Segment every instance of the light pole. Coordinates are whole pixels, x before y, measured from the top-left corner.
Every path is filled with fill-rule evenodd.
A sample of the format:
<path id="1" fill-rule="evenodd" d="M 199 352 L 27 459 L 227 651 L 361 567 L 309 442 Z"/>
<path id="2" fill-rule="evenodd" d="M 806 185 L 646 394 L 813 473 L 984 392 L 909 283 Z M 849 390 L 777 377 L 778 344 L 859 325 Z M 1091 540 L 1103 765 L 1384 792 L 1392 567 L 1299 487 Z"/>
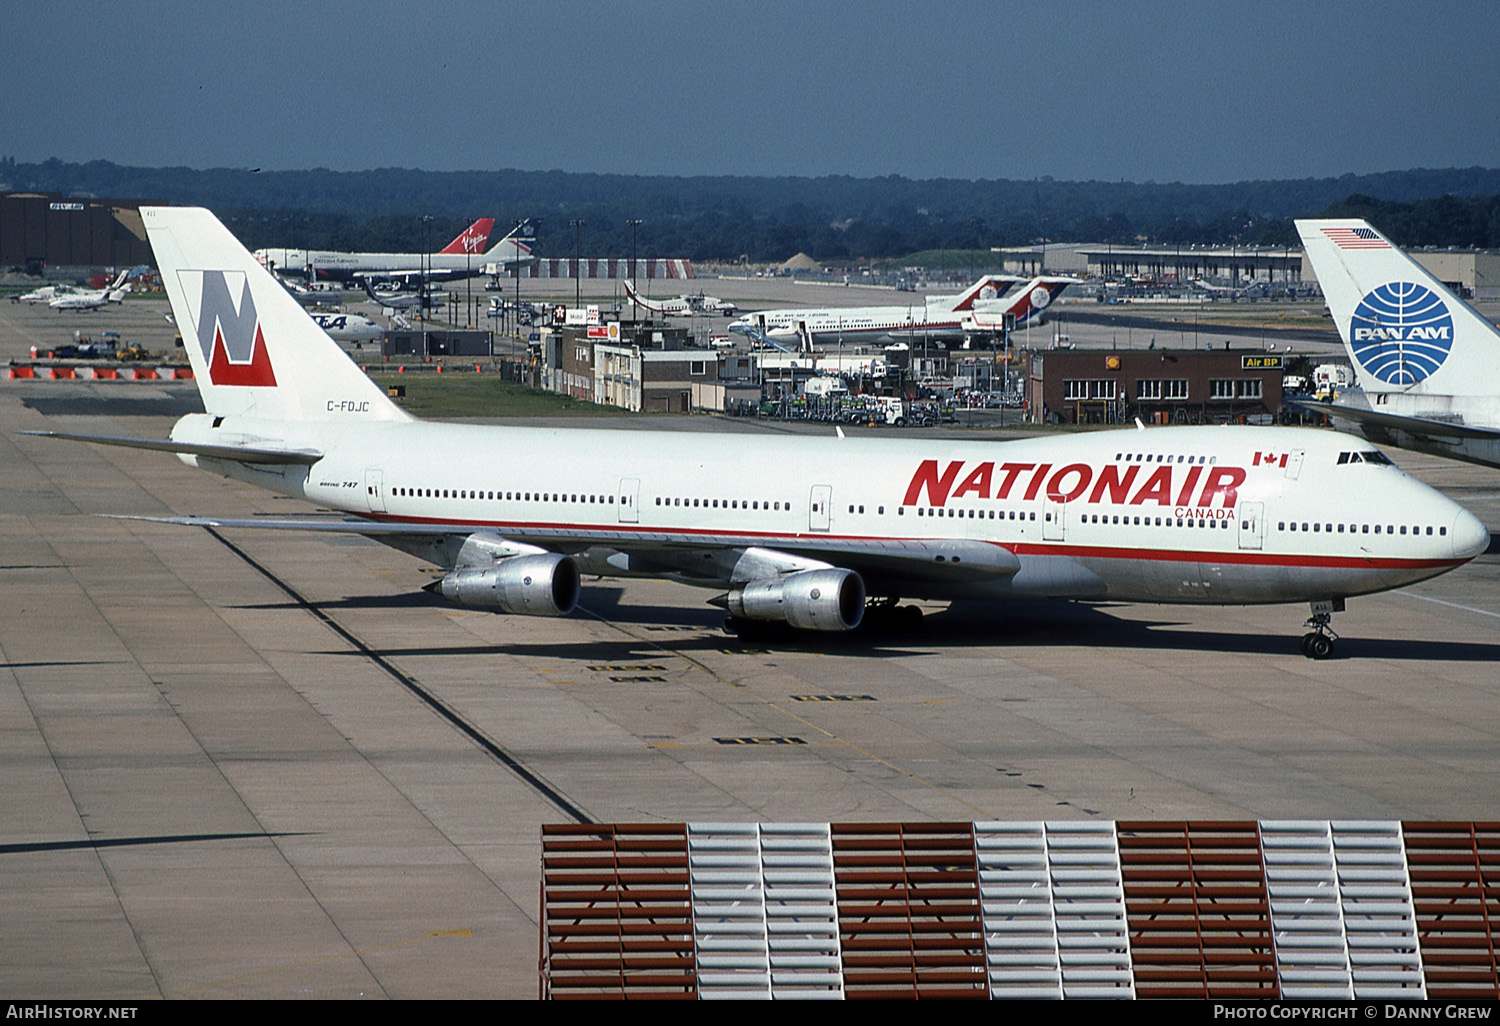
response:
<path id="1" fill-rule="evenodd" d="M 644 223 L 642 219 L 631 219 L 626 222 L 631 227 L 632 237 L 632 246 L 630 268 L 634 314 L 633 320 L 639 321 L 639 304 L 633 297 L 639 292 L 636 278 L 637 256 L 637 228 Z"/>
<path id="2" fill-rule="evenodd" d="M 573 270 L 575 279 L 575 309 L 581 309 L 581 229 L 587 222 L 582 219 L 574 219 L 569 222 L 575 229 L 575 261 Z"/>
<path id="3" fill-rule="evenodd" d="M 520 311 L 520 279 L 521 275 L 520 268 L 521 264 L 518 258 L 514 267 L 515 283 L 515 306 L 513 312 L 514 319 L 513 323 L 514 333 L 518 341 L 520 337 L 520 321 L 519 317 Z M 526 219 L 514 219 L 514 235 L 518 236 L 521 229 L 526 223 Z"/>
<path id="4" fill-rule="evenodd" d="M 429 296 L 427 286 L 427 281 L 430 268 L 430 226 L 433 219 L 431 215 L 423 215 L 424 233 L 422 270 L 419 276 L 419 297 L 418 308 L 423 326 L 422 346 L 424 359 L 430 355 L 428 337 Z"/>

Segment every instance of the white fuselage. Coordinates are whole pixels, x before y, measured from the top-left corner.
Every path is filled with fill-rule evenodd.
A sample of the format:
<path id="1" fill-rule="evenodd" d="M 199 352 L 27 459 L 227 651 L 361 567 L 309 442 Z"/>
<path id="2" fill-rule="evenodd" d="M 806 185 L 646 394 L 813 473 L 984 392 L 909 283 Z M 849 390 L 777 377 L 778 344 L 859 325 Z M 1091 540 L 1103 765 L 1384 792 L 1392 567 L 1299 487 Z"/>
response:
<path id="1" fill-rule="evenodd" d="M 486 264 L 503 263 L 508 267 L 531 261 L 534 257 L 507 239 L 484 253 L 465 254 L 459 253 L 356 253 L 275 248 L 260 249 L 255 252 L 256 259 L 279 274 L 300 276 L 305 274 L 326 281 L 352 281 L 362 277 L 415 277 L 425 273 L 446 279 L 465 276 L 476 277 L 482 275 Z"/>
<path id="2" fill-rule="evenodd" d="M 962 316 L 947 305 L 897 306 L 786 310 L 770 310 L 746 315 L 731 327 L 744 325 L 758 328 L 763 320 L 766 334 L 775 339 L 798 339 L 806 331 L 815 345 L 855 344 L 865 342 L 906 341 L 961 342 L 965 333 L 962 327 Z"/>
<path id="3" fill-rule="evenodd" d="M 689 317 L 694 312 L 687 301 L 679 299 L 669 299 L 655 300 L 636 295 L 631 301 L 651 312 L 666 316 Z"/>
<path id="4" fill-rule="evenodd" d="M 83 290 L 60 294 L 49 302 L 49 308 L 60 310 L 88 310 L 97 309 L 111 303 L 122 303 L 124 294 L 129 290 L 129 285 L 123 285 L 117 288 L 102 290 Z"/>
<path id="5" fill-rule="evenodd" d="M 988 442 L 716 435 L 509 428 L 417 422 L 284 423 L 230 417 L 216 430 L 205 415 L 180 420 L 174 440 L 228 445 L 275 439 L 327 453 L 313 466 L 261 470 L 199 457 L 182 458 L 332 508 L 380 520 L 495 532 L 506 538 L 573 553 L 585 573 L 667 576 L 691 583 L 722 585 L 728 573 L 707 552 L 758 547 L 858 567 L 870 593 L 935 598 L 1082 598 L 1195 603 L 1297 602 L 1338 598 L 1396 587 L 1442 573 L 1485 549 L 1485 526 L 1455 503 L 1392 466 L 1359 439 L 1330 432 L 1282 428 L 1186 427 Z"/>
<path id="6" fill-rule="evenodd" d="M 32 291 L 13 297 L 18 302 L 32 304 L 45 303 L 50 304 L 58 298 L 75 290 L 73 286 L 62 284 L 42 287 Z"/>
<path id="7" fill-rule="evenodd" d="M 366 315 L 354 313 L 311 313 L 312 320 L 332 338 L 339 341 L 371 341 L 380 339 L 384 333 L 382 327 Z"/>

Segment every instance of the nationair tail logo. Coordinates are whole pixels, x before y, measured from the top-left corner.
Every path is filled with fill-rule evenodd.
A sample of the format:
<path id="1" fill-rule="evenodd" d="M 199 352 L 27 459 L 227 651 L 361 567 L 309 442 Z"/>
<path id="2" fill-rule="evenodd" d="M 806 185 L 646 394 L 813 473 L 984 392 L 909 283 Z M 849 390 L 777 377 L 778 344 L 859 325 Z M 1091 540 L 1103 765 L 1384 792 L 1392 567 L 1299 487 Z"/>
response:
<path id="1" fill-rule="evenodd" d="M 210 383 L 220 386 L 275 387 L 277 383 L 247 278 L 243 271 L 180 271 L 188 301 L 197 296 L 196 340 L 208 368 Z"/>
<path id="2" fill-rule="evenodd" d="M 1392 282 L 1371 290 L 1357 305 L 1350 322 L 1350 347 L 1365 370 L 1384 383 L 1396 385 L 1412 385 L 1432 375 L 1447 359 L 1454 341 L 1454 324 L 1447 306 L 1438 294 L 1422 285 L 1409 282 Z"/>

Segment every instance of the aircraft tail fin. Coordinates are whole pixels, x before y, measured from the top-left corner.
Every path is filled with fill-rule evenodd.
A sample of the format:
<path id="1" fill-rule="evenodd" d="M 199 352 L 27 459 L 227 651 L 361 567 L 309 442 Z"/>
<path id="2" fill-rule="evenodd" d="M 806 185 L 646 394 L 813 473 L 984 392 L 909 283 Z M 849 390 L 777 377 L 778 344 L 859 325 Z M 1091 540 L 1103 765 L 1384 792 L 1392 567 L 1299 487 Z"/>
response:
<path id="1" fill-rule="evenodd" d="M 991 274 L 982 277 L 952 301 L 950 310 L 955 312 L 972 310 L 975 302 L 999 298 L 1014 284 L 1026 280 L 1018 276 L 1003 274 Z"/>
<path id="2" fill-rule="evenodd" d="M 965 325 L 982 330 L 996 331 L 1008 327 L 1020 327 L 1035 319 L 1039 321 L 1050 304 L 1067 286 L 1077 283 L 1078 279 L 1058 276 L 1039 276 L 1028 280 L 1012 295 L 999 300 L 980 300 L 975 303 L 965 321 Z"/>
<path id="3" fill-rule="evenodd" d="M 310 317 L 304 309 L 208 210 L 199 208 L 143 207 L 140 212 L 207 413 L 217 416 L 239 415 L 273 420 L 304 421 L 410 420 Z"/>
<path id="4" fill-rule="evenodd" d="M 1362 219 L 1297 220 L 1297 228 L 1342 341 L 1355 367 L 1360 386 L 1368 393 L 1393 392 L 1453 395 L 1494 395 L 1500 381 L 1500 332 L 1434 276 Z"/>
<path id="5" fill-rule="evenodd" d="M 628 278 L 623 281 L 624 290 L 628 301 L 652 313 L 664 313 L 664 306 L 658 301 L 654 301 L 640 295 Z"/>
<path id="6" fill-rule="evenodd" d="M 512 230 L 492 245 L 490 249 L 483 254 L 488 261 L 510 263 L 529 262 L 535 259 L 530 245 L 531 237 L 527 233 L 531 230 L 530 219 L 518 222 Z"/>
<path id="7" fill-rule="evenodd" d="M 494 224 L 494 218 L 480 218 L 462 232 L 451 242 L 440 251 L 441 254 L 462 255 L 466 253 L 479 254 L 484 252 Z"/>
<path id="8" fill-rule="evenodd" d="M 1022 297 L 1017 300 L 1015 311 L 1017 323 L 1023 323 L 1034 316 L 1038 316 L 1070 285 L 1079 282 L 1076 278 L 1056 276 L 1040 276 L 1029 281 L 1022 289 Z"/>

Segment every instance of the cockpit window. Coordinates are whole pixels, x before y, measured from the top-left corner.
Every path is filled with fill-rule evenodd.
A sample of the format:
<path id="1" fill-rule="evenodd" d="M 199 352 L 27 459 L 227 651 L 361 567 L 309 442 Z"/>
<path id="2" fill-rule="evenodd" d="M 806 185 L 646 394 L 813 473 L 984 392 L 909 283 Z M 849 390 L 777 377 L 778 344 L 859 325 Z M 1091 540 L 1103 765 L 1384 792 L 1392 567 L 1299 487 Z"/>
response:
<path id="1" fill-rule="evenodd" d="M 1352 463 L 1368 463 L 1387 466 L 1393 466 L 1392 461 L 1382 453 L 1377 450 L 1369 451 L 1345 452 L 1339 453 L 1337 464 L 1342 465 Z"/>

